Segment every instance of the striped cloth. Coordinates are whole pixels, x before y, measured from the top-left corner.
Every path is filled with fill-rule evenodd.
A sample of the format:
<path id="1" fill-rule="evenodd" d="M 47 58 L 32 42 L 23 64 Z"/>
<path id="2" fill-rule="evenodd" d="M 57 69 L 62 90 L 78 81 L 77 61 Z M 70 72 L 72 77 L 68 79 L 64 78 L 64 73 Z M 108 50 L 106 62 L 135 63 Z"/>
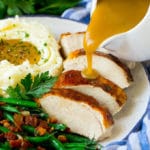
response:
<path id="1" fill-rule="evenodd" d="M 143 117 L 139 123 L 123 140 L 114 142 L 109 144 L 104 147 L 103 146 L 103 150 L 150 150 L 150 101 L 146 112 Z M 68 9 L 63 13 L 61 17 L 66 18 L 73 20 L 79 21 L 83 23 L 89 23 L 90 18 L 91 2 L 93 0 L 82 0 L 77 7 Z M 146 70 L 149 78 L 150 80 L 150 62 L 144 64 Z"/>

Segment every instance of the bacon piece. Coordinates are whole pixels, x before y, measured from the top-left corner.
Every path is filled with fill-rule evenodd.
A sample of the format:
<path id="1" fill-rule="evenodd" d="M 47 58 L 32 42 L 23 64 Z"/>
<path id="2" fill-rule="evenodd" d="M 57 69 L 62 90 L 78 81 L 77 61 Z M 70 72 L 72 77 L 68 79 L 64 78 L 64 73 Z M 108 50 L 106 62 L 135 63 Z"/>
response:
<path id="1" fill-rule="evenodd" d="M 4 142 L 5 141 L 4 134 L 5 133 L 1 133 L 0 136 L 0 142 Z"/>
<path id="2" fill-rule="evenodd" d="M 4 112 L 0 111 L 0 120 L 4 119 L 3 118 L 3 113 Z"/>
<path id="3" fill-rule="evenodd" d="M 25 119 L 24 120 L 26 125 L 30 125 L 36 127 L 37 127 L 38 123 L 38 121 L 37 117 L 33 116 L 28 115 L 30 116 L 25 116 Z"/>
<path id="4" fill-rule="evenodd" d="M 17 136 L 12 132 L 8 132 L 4 134 L 4 136 L 8 141 L 12 140 L 16 140 L 17 138 Z"/>
<path id="5" fill-rule="evenodd" d="M 47 131 L 49 128 L 48 123 L 46 121 L 42 120 L 41 121 L 40 119 L 39 124 L 38 126 L 46 129 Z"/>
<path id="6" fill-rule="evenodd" d="M 22 143 L 22 139 L 18 139 L 16 140 L 10 140 L 9 143 L 12 148 L 20 148 Z"/>

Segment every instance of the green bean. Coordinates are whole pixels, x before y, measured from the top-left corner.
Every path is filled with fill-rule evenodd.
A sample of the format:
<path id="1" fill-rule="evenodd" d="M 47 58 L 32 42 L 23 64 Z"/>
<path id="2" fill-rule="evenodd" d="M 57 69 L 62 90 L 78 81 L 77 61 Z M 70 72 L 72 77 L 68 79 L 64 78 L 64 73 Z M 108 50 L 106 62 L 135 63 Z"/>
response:
<path id="1" fill-rule="evenodd" d="M 6 8 L 6 7 L 3 1 L 0 1 L 0 19 L 2 19 L 5 15 L 6 10 L 5 12 Z"/>
<path id="2" fill-rule="evenodd" d="M 37 148 L 28 148 L 28 150 L 37 150 Z"/>
<path id="3" fill-rule="evenodd" d="M 6 150 L 6 148 L 0 147 L 0 150 Z"/>
<path id="4" fill-rule="evenodd" d="M 64 147 L 67 149 L 73 149 L 74 148 L 84 150 L 87 148 L 87 144 L 85 143 L 64 143 Z"/>
<path id="5" fill-rule="evenodd" d="M 76 142 L 78 143 L 74 142 L 72 143 L 64 143 L 65 148 L 67 148 L 69 150 L 74 150 L 72 149 L 81 150 L 98 150 L 96 149 L 101 150 L 102 146 L 99 144 L 93 144 L 92 142 L 90 143 L 82 143 Z"/>
<path id="6" fill-rule="evenodd" d="M 8 111 L 14 113 L 20 113 L 18 109 L 12 106 L 8 105 L 2 105 L 4 106 L 0 106 L 0 109 L 6 111 Z"/>
<path id="7" fill-rule="evenodd" d="M 44 119 L 46 119 L 50 116 L 48 114 L 44 112 L 41 108 L 33 109 L 32 110 L 30 109 L 24 108 L 22 109 L 29 110 L 31 114 L 36 115 L 41 118 Z"/>
<path id="8" fill-rule="evenodd" d="M 44 111 L 40 108 L 37 108 L 33 109 L 25 107 L 21 107 L 21 111 L 22 110 L 30 111 L 30 114 L 33 115 L 34 115 L 41 118 L 42 119 L 48 119 L 49 117 L 49 115 L 47 113 L 43 112 Z"/>
<path id="9" fill-rule="evenodd" d="M 43 119 L 47 119 L 49 116 L 47 113 L 43 112 L 42 112 L 37 115 Z"/>
<path id="10" fill-rule="evenodd" d="M 20 106 L 21 110 L 24 111 L 22 110 L 30 111 L 30 113 L 36 114 L 37 113 L 41 113 L 42 111 L 42 109 L 38 107 L 34 109 L 28 108 L 30 107 Z"/>
<path id="11" fill-rule="evenodd" d="M 7 112 L 3 112 L 4 118 L 13 123 L 14 123 L 14 119 L 13 115 Z"/>
<path id="12" fill-rule="evenodd" d="M 38 143 L 36 144 L 48 141 L 49 139 L 52 135 L 51 134 L 47 134 L 43 136 L 36 136 L 34 137 L 28 136 L 24 138 L 32 143 L 36 143 L 34 144 Z"/>
<path id="13" fill-rule="evenodd" d="M 29 133 L 34 135 L 36 132 L 36 130 L 33 126 L 29 125 L 24 125 L 23 124 L 22 129 Z"/>
<path id="14" fill-rule="evenodd" d="M 9 142 L 1 143 L 0 141 L 0 150 L 10 150 L 11 148 Z"/>
<path id="15" fill-rule="evenodd" d="M 31 109 L 26 107 L 23 107 L 20 109 L 30 111 L 30 114 L 35 115 L 43 119 L 46 119 L 50 116 L 46 113 L 40 108 L 39 107 L 35 109 Z"/>
<path id="16" fill-rule="evenodd" d="M 3 126 L 0 126 L 0 132 L 5 133 L 9 132 L 10 130 L 7 128 Z"/>
<path id="17" fill-rule="evenodd" d="M 62 135 L 66 136 L 67 140 L 70 142 L 75 142 L 84 143 L 88 143 L 92 141 L 90 139 L 76 134 L 70 133 L 65 133 Z"/>
<path id="18" fill-rule="evenodd" d="M 50 123 L 49 126 L 54 128 L 56 130 L 61 131 L 65 131 L 67 127 L 66 125 L 59 123 Z"/>
<path id="19" fill-rule="evenodd" d="M 65 133 L 61 135 L 67 136 L 66 137 L 68 141 L 68 142 L 72 142 L 73 143 L 68 143 L 68 146 L 70 146 L 70 148 L 78 147 L 79 145 L 82 146 L 86 146 L 86 149 L 89 150 L 95 150 L 96 148 L 102 146 L 100 145 L 96 142 L 96 141 L 88 139 L 88 138 L 75 134 L 71 133 Z"/>
<path id="20" fill-rule="evenodd" d="M 82 148 L 77 147 L 79 148 L 67 148 L 67 150 L 85 150 L 87 149 L 80 147 Z M 91 149 L 94 150 L 96 149 Z"/>
<path id="21" fill-rule="evenodd" d="M 11 98 L 0 98 L 0 102 L 2 102 L 14 105 L 19 106 L 23 106 L 33 108 L 38 108 L 38 104 L 37 103 L 33 101 L 23 100 Z"/>
<path id="22" fill-rule="evenodd" d="M 28 148 L 28 150 L 37 150 L 37 148 Z"/>
<path id="23" fill-rule="evenodd" d="M 83 148 L 83 150 L 86 148 L 87 144 L 85 143 L 64 143 L 65 148 Z"/>
<path id="24" fill-rule="evenodd" d="M 54 148 L 57 150 L 66 150 L 64 146 L 58 139 L 53 136 L 50 136 L 49 140 L 49 144 Z"/>

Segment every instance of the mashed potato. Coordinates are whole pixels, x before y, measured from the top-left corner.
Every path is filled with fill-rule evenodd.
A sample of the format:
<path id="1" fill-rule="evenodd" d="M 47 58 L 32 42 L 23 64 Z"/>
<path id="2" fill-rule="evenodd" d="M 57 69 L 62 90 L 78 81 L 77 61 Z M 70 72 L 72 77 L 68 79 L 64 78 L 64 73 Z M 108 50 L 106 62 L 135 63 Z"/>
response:
<path id="1" fill-rule="evenodd" d="M 33 76 L 37 74 L 42 72 L 49 71 L 49 74 L 53 76 L 57 75 L 61 72 L 62 66 L 62 59 L 58 51 L 59 47 L 57 43 L 57 42 L 52 35 L 45 27 L 45 26 L 37 22 L 31 22 L 17 18 L 13 19 L 9 19 L 1 20 L 0 23 L 0 95 L 4 95 L 5 91 L 8 87 L 9 86 L 14 86 L 23 78 L 30 72 Z M 24 45 L 21 45 L 18 49 L 15 49 L 15 45 L 17 43 L 24 43 Z M 33 61 L 31 61 L 27 58 L 26 57 L 33 59 Z M 30 53 L 34 48 L 35 52 Z M 14 45 L 11 43 L 16 42 Z M 27 45 L 29 46 L 26 48 L 26 44 Z M 8 46 L 9 42 L 11 44 Z M 30 49 L 31 45 L 33 47 Z M 22 61 L 21 60 L 20 62 L 21 58 L 23 58 Z M 27 54 L 26 49 L 28 50 Z M 35 59 L 35 63 L 33 62 Z"/>

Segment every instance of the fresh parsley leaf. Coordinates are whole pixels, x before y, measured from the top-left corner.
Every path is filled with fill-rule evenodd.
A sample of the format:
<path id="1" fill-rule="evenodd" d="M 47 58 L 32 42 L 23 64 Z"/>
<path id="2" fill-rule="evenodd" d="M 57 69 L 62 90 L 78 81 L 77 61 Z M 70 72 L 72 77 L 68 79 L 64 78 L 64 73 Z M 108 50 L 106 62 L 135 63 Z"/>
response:
<path id="1" fill-rule="evenodd" d="M 1 0 L 1 4 L 2 2 L 3 4 L 6 9 L 4 10 L 7 10 L 2 12 L 5 13 L 5 16 L 13 16 L 18 15 L 29 14 L 33 14 L 35 13 L 34 4 L 34 0 Z"/>
<path id="2" fill-rule="evenodd" d="M 29 91 L 31 87 L 33 81 L 32 80 L 31 74 L 29 72 L 28 76 L 27 74 L 25 78 L 21 80 L 21 83 L 24 87 L 25 91 Z"/>
<path id="3" fill-rule="evenodd" d="M 49 89 L 52 88 L 54 84 L 57 80 L 57 77 L 50 77 L 48 76 L 48 72 L 44 72 L 46 73 L 42 73 L 41 75 L 37 75 L 34 80 L 31 88 L 27 93 L 27 95 L 30 95 L 34 97 L 35 98 L 41 97 L 43 94 L 51 90 Z"/>
<path id="4" fill-rule="evenodd" d="M 43 73 L 39 75 L 39 73 L 36 77 L 35 75 L 34 81 L 32 87 L 33 88 L 37 87 L 38 85 L 46 80 L 50 80 L 48 79 L 50 78 L 48 74 L 50 73 L 46 72 L 44 73 Z"/>
<path id="5" fill-rule="evenodd" d="M 4 17 L 5 11 L 6 10 L 5 5 L 3 1 L 0 1 L 0 19 Z"/>
<path id="6" fill-rule="evenodd" d="M 11 3 L 10 1 L 7 7 L 7 13 L 9 16 L 22 15 L 22 12 L 21 11 L 15 3 L 15 0 L 11 0 Z"/>
<path id="7" fill-rule="evenodd" d="M 78 4 L 81 0 L 70 0 L 72 1 L 68 0 L 54 0 L 56 1 L 49 0 L 45 0 L 44 6 L 43 4 L 39 9 L 37 7 L 37 12 L 39 13 L 50 14 L 59 15 L 65 10 L 68 8 L 74 7 L 74 6 Z"/>
<path id="8" fill-rule="evenodd" d="M 73 7 L 77 5 L 81 0 L 54 0 L 35 0 L 0 0 L 0 18 L 3 18 L 9 16 L 32 14 L 45 14 L 58 15 L 62 14 L 62 13 L 65 9 Z"/>
<path id="9" fill-rule="evenodd" d="M 23 95 L 19 92 L 21 92 L 20 86 L 17 84 L 18 85 L 14 88 L 10 86 L 8 88 L 6 91 L 9 96 L 10 97 L 20 99 L 23 97 L 20 95 Z"/>
<path id="10" fill-rule="evenodd" d="M 20 83 L 15 87 L 14 88 L 10 86 L 6 91 L 9 96 L 10 97 L 20 99 L 29 99 L 27 100 L 34 98 L 38 98 L 42 96 L 44 94 L 50 91 L 50 90 L 53 86 L 56 81 L 57 81 L 57 77 L 53 77 L 49 76 L 49 72 L 48 71 L 43 73 L 42 73 L 35 76 L 33 80 L 31 74 L 29 74 L 23 79 L 22 79 Z"/>
<path id="11" fill-rule="evenodd" d="M 21 9 L 24 14 L 34 14 L 35 13 L 34 4 L 35 3 L 34 0 L 19 0 L 18 3 L 18 5 L 17 6 Z"/>

